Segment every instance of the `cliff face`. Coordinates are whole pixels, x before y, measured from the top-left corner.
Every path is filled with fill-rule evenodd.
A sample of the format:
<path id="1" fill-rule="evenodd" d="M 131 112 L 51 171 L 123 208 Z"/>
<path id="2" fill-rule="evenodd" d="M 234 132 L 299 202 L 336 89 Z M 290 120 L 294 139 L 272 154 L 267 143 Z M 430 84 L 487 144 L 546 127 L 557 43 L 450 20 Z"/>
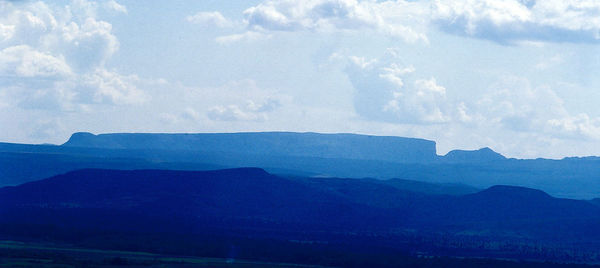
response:
<path id="1" fill-rule="evenodd" d="M 256 132 L 254 133 L 213 133 L 191 134 L 162 134 L 130 133 L 106 134 L 76 133 L 62 146 L 119 149 L 202 151 L 246 153 L 265 155 L 300 156 L 312 157 L 373 160 L 407 163 L 429 163 L 436 160 L 436 149 L 435 142 L 427 140 L 411 138 L 346 134 L 295 133 L 291 132 Z"/>

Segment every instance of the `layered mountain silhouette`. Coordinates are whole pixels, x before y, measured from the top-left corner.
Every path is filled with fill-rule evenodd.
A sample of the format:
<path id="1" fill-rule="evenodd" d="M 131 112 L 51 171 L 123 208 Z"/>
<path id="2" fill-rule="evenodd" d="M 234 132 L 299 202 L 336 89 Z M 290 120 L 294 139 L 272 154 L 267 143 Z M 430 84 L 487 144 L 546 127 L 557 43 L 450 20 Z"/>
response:
<path id="1" fill-rule="evenodd" d="M 570 158 L 559 160 L 537 159 L 526 160 L 508 159 L 488 148 L 472 151 L 456 150 L 441 156 L 436 154 L 435 142 L 420 139 L 372 136 L 353 134 L 332 134 L 277 132 L 259 132 L 255 133 L 161 134 L 104 134 L 76 133 L 62 146 L 0 143 L 0 185 L 16 185 L 83 168 L 204 170 L 243 167 L 259 167 L 275 174 L 302 176 L 393 179 L 451 185 L 468 185 L 479 189 L 501 184 L 541 189 L 555 196 L 583 199 L 591 199 L 600 196 L 600 163 L 596 157 Z M 441 190 L 452 192 L 448 186 Z"/>
<path id="2" fill-rule="evenodd" d="M 40 239 L 73 243 L 94 247 L 146 248 L 154 251 L 185 247 L 192 255 L 202 251 L 211 256 L 211 246 L 232 243 L 248 256 L 264 255 L 253 250 L 258 244 L 269 248 L 286 248 L 281 258 L 299 250 L 331 249 L 327 245 L 337 249 L 344 248 L 344 254 L 370 252 L 364 248 L 377 248 L 379 252 L 414 251 L 465 256 L 494 256 L 570 260 L 571 253 L 584 254 L 600 249 L 600 229 L 600 207 L 588 201 L 555 198 L 539 190 L 510 186 L 495 186 L 473 193 L 457 195 L 437 194 L 410 191 L 395 184 L 366 179 L 290 177 L 277 176 L 258 168 L 240 168 L 210 171 L 130 170 L 84 169 L 17 186 L 0 188 L 0 237 L 15 239 Z M 182 247 L 167 246 L 174 243 Z"/>
<path id="3" fill-rule="evenodd" d="M 168 134 L 104 134 L 76 133 L 63 145 L 37 145 L 0 143 L 0 188 L 0 210 L 0 239 L 65 243 L 82 247 L 144 251 L 171 254 L 229 258 L 233 255 L 250 259 L 339 266 L 406 265 L 410 259 L 399 258 L 399 253 L 414 256 L 452 256 L 544 260 L 597 263 L 600 250 L 600 162 L 598 157 L 568 158 L 560 160 L 538 159 L 508 159 L 489 148 L 469 151 L 455 150 L 443 155 L 436 155 L 435 142 L 421 139 L 359 135 L 280 132 L 250 133 Z"/>
<path id="4" fill-rule="evenodd" d="M 583 219 L 595 220 L 600 218 L 600 208 L 586 201 L 555 198 L 541 191 L 527 188 L 510 186 L 495 186 L 475 193 L 463 195 L 435 195 L 410 191 L 372 180 L 325 178 L 279 177 L 257 168 L 242 168 L 211 171 L 121 170 L 84 169 L 14 187 L 0 188 L 0 206 L 4 211 L 14 208 L 48 209 L 53 210 L 86 209 L 102 209 L 140 213 L 157 216 L 172 215 L 215 221 L 224 219 L 256 221 L 265 225 L 287 223 L 292 225 L 301 224 L 345 229 L 360 228 L 385 228 L 413 226 L 442 225 L 453 226 L 462 225 L 468 229 L 477 229 L 490 224 L 528 221 L 545 224 L 564 220 Z M 4 221 L 12 219 L 4 217 Z"/>

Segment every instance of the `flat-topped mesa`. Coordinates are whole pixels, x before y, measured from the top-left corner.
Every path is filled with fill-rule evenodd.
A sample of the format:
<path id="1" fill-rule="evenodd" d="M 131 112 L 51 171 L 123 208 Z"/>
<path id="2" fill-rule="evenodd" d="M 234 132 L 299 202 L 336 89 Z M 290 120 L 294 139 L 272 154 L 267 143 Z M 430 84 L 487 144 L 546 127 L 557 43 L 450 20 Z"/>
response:
<path id="1" fill-rule="evenodd" d="M 374 160 L 407 163 L 430 163 L 436 160 L 436 145 L 434 141 L 422 139 L 386 136 L 376 136 L 353 134 L 331 134 L 284 132 L 246 132 L 242 133 L 214 133 L 178 134 L 126 133 L 104 134 L 95 135 L 90 133 L 76 133 L 62 146 L 120 149 L 167 150 L 198 151 L 229 152 L 244 154 L 271 155 L 349 159 Z"/>
<path id="2" fill-rule="evenodd" d="M 476 150 L 454 150 L 449 152 L 445 155 L 439 158 L 441 162 L 458 163 L 478 163 L 500 161 L 505 160 L 507 158 L 487 147 Z"/>

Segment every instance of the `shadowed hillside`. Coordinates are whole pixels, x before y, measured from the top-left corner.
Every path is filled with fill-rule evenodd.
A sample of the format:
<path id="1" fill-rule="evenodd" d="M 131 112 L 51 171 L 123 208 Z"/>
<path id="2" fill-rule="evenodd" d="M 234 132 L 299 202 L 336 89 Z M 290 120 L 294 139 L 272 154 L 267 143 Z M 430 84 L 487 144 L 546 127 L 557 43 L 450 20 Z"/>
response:
<path id="1" fill-rule="evenodd" d="M 18 186 L 0 188 L 0 236 L 24 239 L 41 239 L 74 243 L 89 246 L 128 249 L 127 245 L 110 238 L 120 234 L 130 237 L 129 247 L 156 251 L 172 249 L 172 243 L 184 245 L 190 250 L 217 257 L 221 256 L 202 245 L 217 245 L 226 241 L 237 244 L 246 258 L 256 258 L 258 253 L 250 250 L 258 245 L 288 247 L 291 241 L 314 241 L 307 244 L 291 243 L 304 249 L 330 245 L 347 253 L 366 253 L 358 249 L 368 246 L 379 251 L 424 252 L 431 255 L 474 256 L 563 260 L 574 261 L 578 258 L 595 259 L 587 253 L 600 249 L 600 231 L 600 208 L 587 201 L 554 198 L 541 191 L 521 187 L 497 186 L 475 193 L 463 195 L 433 195 L 409 191 L 373 180 L 327 178 L 279 177 L 256 168 L 243 168 L 211 171 L 138 170 L 134 171 L 85 169 Z M 196 242 L 176 242 L 183 237 L 196 237 Z M 278 260 L 285 261 L 292 260 L 281 253 Z M 145 243 L 146 238 L 166 243 Z"/>

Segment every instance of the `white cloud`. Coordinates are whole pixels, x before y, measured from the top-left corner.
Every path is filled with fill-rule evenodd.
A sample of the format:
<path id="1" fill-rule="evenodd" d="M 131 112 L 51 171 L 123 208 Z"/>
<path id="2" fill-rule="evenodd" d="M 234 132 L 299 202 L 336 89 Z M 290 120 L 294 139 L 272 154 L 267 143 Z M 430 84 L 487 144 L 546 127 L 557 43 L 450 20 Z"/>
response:
<path id="1" fill-rule="evenodd" d="M 560 0 L 528 1 L 510 0 L 487 0 L 481 1 L 475 0 L 443 1 L 437 0 L 432 6 L 433 21 L 443 30 L 457 34 L 487 39 L 502 43 L 517 43 L 521 41 L 578 42 L 589 42 L 596 43 L 600 41 L 600 1 Z"/>
<path id="2" fill-rule="evenodd" d="M 84 71 L 92 70 L 96 67 L 105 65 L 105 63 L 118 49 L 119 44 L 117 39 L 112 33 L 112 25 L 104 21 L 99 21 L 93 18 L 87 18 L 84 22 L 79 24 L 71 22 L 63 27 L 62 32 L 61 39 L 51 45 L 56 47 L 57 50 L 65 54 L 73 66 Z"/>
<path id="3" fill-rule="evenodd" d="M 140 80 L 137 76 L 133 75 L 128 76 L 124 76 L 117 73 L 108 71 L 104 69 L 98 69 L 92 73 L 88 73 L 82 76 L 81 86 L 91 89 L 92 95 L 87 98 L 83 98 L 82 101 L 87 102 L 117 104 L 129 104 L 145 102 L 149 97 L 136 87 L 136 85 Z M 86 90 L 82 90 L 83 93 Z M 84 97 L 86 94 L 82 94 Z"/>
<path id="4" fill-rule="evenodd" d="M 248 32 L 271 32 L 284 31 L 291 32 L 296 31 L 333 32 L 339 31 L 346 32 L 361 30 L 369 30 L 412 43 L 420 41 L 429 42 L 426 36 L 421 30 L 422 22 L 428 20 L 423 14 L 427 5 L 422 3 L 405 1 L 383 2 L 348 0 L 317 0 L 303 1 L 281 0 L 270 0 L 246 9 L 243 13 Z"/>
<path id="5" fill-rule="evenodd" d="M 582 137 L 591 139 L 600 140 L 600 118 L 590 118 L 590 116 L 584 113 L 576 115 L 557 119 L 551 119 L 547 121 L 552 131 L 556 131 L 554 132 L 559 136 L 564 136 L 575 139 L 581 139 Z"/>
<path id="6" fill-rule="evenodd" d="M 441 123 L 448 122 L 450 119 L 446 112 L 442 111 L 445 100 L 445 88 L 437 84 L 435 77 L 428 80 L 422 79 L 415 80 L 413 85 L 405 87 L 402 86 L 398 87 L 398 90 L 393 92 L 393 98 L 385 104 L 383 111 L 389 111 L 395 113 L 400 117 L 407 118 L 407 122 L 413 121 L 409 118 L 416 119 L 415 123 Z"/>
<path id="7" fill-rule="evenodd" d="M 14 26 L 10 25 L 8 25 L 0 24 L 0 42 L 7 41 L 7 40 L 12 38 L 14 34 L 15 28 Z"/>
<path id="8" fill-rule="evenodd" d="M 166 85 L 168 89 L 156 91 L 148 102 L 140 104 L 136 107 L 151 107 L 151 113 L 160 114 L 159 120 L 167 122 L 173 126 L 196 126 L 218 125 L 225 127 L 246 123 L 261 123 L 268 122 L 283 109 L 292 105 L 292 97 L 282 93 L 278 90 L 260 87 L 254 80 L 240 80 L 238 81 L 231 81 L 220 86 L 212 87 L 189 87 L 173 84 Z"/>
<path id="9" fill-rule="evenodd" d="M 120 4 L 114 0 L 109 0 L 104 2 L 104 7 L 109 10 L 121 13 L 127 13 L 127 8 L 123 5 Z"/>
<path id="10" fill-rule="evenodd" d="M 224 17 L 221 13 L 217 11 L 211 12 L 199 12 L 193 15 L 186 17 L 186 20 L 191 23 L 206 26 L 215 26 L 221 28 L 225 28 L 230 27 L 234 25 L 234 23 Z"/>
<path id="11" fill-rule="evenodd" d="M 600 139 L 600 118 L 592 118 L 584 113 L 573 115 L 565 108 L 564 101 L 550 88 L 546 86 L 533 87 L 527 79 L 516 77 L 506 77 L 492 87 L 490 92 L 481 97 L 478 102 L 471 106 L 470 112 L 467 116 L 476 120 L 475 124 L 481 127 L 512 131 L 520 133 L 527 133 L 539 135 L 548 139 L 553 138 L 584 139 Z"/>
<path id="12" fill-rule="evenodd" d="M 30 77 L 63 77 L 72 74 L 70 67 L 66 63 L 63 57 L 58 58 L 48 54 L 37 51 L 26 45 L 19 45 L 17 46 L 8 47 L 0 50 L 0 76 L 7 76 Z"/>
<path id="13" fill-rule="evenodd" d="M 475 149 L 479 146 L 489 146 L 511 156 L 524 157 L 540 156 L 557 157 L 568 152 L 577 153 L 572 144 L 591 144 L 600 141 L 600 118 L 583 113 L 574 114 L 567 109 L 564 102 L 550 86 L 532 85 L 528 79 L 514 76 L 501 76 L 497 82 L 490 82 L 491 86 L 465 99 L 457 99 L 452 92 L 433 77 L 421 77 L 417 69 L 405 64 L 400 64 L 401 60 L 395 50 L 390 50 L 387 55 L 374 60 L 361 57 L 346 57 L 336 54 L 332 58 L 337 60 L 347 58 L 346 74 L 354 89 L 354 108 L 363 121 L 376 125 L 388 124 L 410 130 L 401 132 L 405 135 L 429 138 L 438 141 L 440 152 L 451 149 L 462 148 Z"/>
<path id="14" fill-rule="evenodd" d="M 246 101 L 245 105 L 237 105 L 233 104 L 227 105 L 220 105 L 212 107 L 208 110 L 207 115 L 211 120 L 226 121 L 266 121 L 268 118 L 268 113 L 273 111 L 281 105 L 279 101 L 271 98 L 268 98 L 262 102 L 256 102 L 252 100 Z"/>
<path id="15" fill-rule="evenodd" d="M 216 42 L 222 44 L 229 44 L 243 41 L 250 42 L 258 40 L 267 39 L 271 37 L 272 36 L 259 32 L 251 31 L 247 31 L 247 32 L 239 34 L 234 34 L 230 35 L 220 36 L 215 39 Z"/>
<path id="16" fill-rule="evenodd" d="M 143 80 L 134 75 L 123 75 L 106 69 L 105 64 L 118 49 L 120 43 L 112 31 L 112 24 L 97 18 L 98 3 L 90 1 L 75 0 L 65 6 L 53 6 L 40 2 L 3 2 L 0 12 L 0 75 L 4 79 L 0 83 L 5 89 L 5 95 L 10 96 L 10 104 L 29 109 L 40 109 L 64 111 L 88 110 L 90 104 L 129 104 L 143 102 L 149 98 L 136 86 Z M 104 3 L 122 11 L 124 7 L 113 1 L 109 1 Z"/>
<path id="17" fill-rule="evenodd" d="M 529 1 L 519 0 L 465 0 L 451 1 L 437 0 L 432 2 L 424 1 L 404 1 L 314 0 L 304 1 L 282 0 L 269 0 L 248 8 L 243 13 L 247 32 L 289 32 L 304 31 L 330 33 L 334 32 L 371 31 L 387 36 L 399 38 L 409 43 L 422 42 L 428 43 L 427 32 L 432 26 L 453 34 L 486 39 L 505 44 L 539 44 L 539 42 L 587 42 L 596 43 L 600 42 L 600 1 L 560 0 Z M 198 21 L 210 22 L 216 25 L 229 21 L 219 13 L 206 13 L 198 14 Z"/>
<path id="18" fill-rule="evenodd" d="M 260 113 L 256 113 L 249 111 L 243 107 L 240 107 L 236 105 L 228 105 L 226 106 L 217 106 L 213 107 L 209 110 L 207 114 L 209 118 L 213 120 L 224 121 L 262 121 L 266 120 L 265 115 Z"/>
<path id="19" fill-rule="evenodd" d="M 425 124 L 444 123 L 450 120 L 446 106 L 446 89 L 437 83 L 435 78 L 424 79 L 419 77 L 413 66 L 403 66 L 399 63 L 394 50 L 390 50 L 387 55 L 379 59 L 369 60 L 359 57 L 349 57 L 349 63 L 346 69 L 346 73 L 355 90 L 354 104 L 358 114 L 368 119 L 395 123 L 416 124 Z"/>

